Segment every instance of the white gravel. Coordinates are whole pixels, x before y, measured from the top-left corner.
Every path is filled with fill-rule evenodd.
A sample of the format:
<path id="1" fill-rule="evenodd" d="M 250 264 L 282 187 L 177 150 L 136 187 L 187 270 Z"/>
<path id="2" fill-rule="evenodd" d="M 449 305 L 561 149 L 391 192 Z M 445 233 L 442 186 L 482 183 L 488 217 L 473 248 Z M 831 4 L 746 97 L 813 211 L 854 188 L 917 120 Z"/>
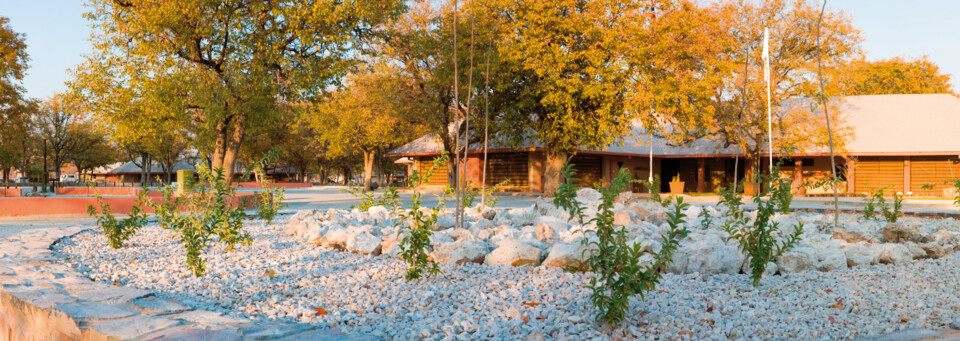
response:
<path id="1" fill-rule="evenodd" d="M 403 280 L 404 266 L 398 259 L 341 252 L 306 243 L 280 232 L 288 220 L 283 218 L 270 227 L 254 221 L 246 227 L 253 237 L 253 244 L 227 253 L 221 245 L 212 246 L 204 256 L 208 268 L 206 277 L 194 278 L 184 263 L 184 251 L 171 232 L 152 225 L 140 231 L 123 250 L 110 249 L 99 231 L 87 231 L 58 243 L 54 248 L 60 259 L 95 280 L 151 290 L 201 308 L 257 319 L 289 319 L 335 327 L 346 333 L 370 334 L 392 339 L 616 339 L 620 337 L 646 339 L 849 339 L 909 328 L 943 328 L 960 318 L 960 255 L 954 253 L 939 259 L 924 259 L 893 265 L 867 265 L 826 272 L 807 271 L 764 278 L 759 289 L 753 288 L 747 275 L 666 274 L 658 291 L 649 293 L 644 301 L 635 296 L 627 320 L 614 331 L 594 322 L 586 284 L 589 276 L 551 267 L 515 267 L 472 264 L 441 266 L 444 276 L 417 281 Z M 314 307 L 323 307 L 330 314 L 316 317 Z M 271 280 L 267 269 L 276 275 Z"/>

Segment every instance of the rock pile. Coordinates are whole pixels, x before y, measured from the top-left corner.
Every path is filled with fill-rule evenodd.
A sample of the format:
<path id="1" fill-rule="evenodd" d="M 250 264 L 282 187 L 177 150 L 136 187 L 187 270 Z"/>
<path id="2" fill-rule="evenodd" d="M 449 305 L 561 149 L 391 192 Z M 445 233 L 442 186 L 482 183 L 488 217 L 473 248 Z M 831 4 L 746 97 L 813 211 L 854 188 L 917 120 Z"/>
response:
<path id="1" fill-rule="evenodd" d="M 489 265 L 538 266 L 580 268 L 591 251 L 583 242 L 583 238 L 595 238 L 595 224 L 588 221 L 596 216 L 600 195 L 594 189 L 580 189 L 576 198 L 585 208 L 586 219 L 583 225 L 547 200 L 540 200 L 531 207 L 510 209 L 467 209 L 464 226 L 456 229 L 451 210 L 439 217 L 431 239 L 433 260 L 445 264 L 480 263 Z M 960 225 L 953 219 L 902 218 L 899 223 L 888 223 L 846 214 L 840 228 L 835 230 L 830 216 L 808 213 L 778 214 L 773 219 L 782 229 L 777 237 L 789 235 L 798 223 L 804 223 L 804 232 L 798 245 L 781 256 L 768 272 L 788 273 L 811 270 L 828 271 L 861 265 L 899 263 L 921 258 L 940 258 L 960 247 Z M 365 212 L 354 210 L 300 211 L 290 219 L 283 231 L 313 244 L 354 253 L 397 257 L 404 231 L 399 227 L 410 223 L 400 220 L 395 212 L 385 207 L 376 206 Z M 746 273 L 750 270 L 744 255 L 721 226 L 730 219 L 724 216 L 725 209 L 709 206 L 689 206 L 684 212 L 690 234 L 682 242 L 667 271 L 674 273 L 728 274 Z M 665 208 L 656 203 L 636 198 L 624 192 L 614 206 L 614 224 L 625 228 L 630 240 L 640 244 L 646 253 L 658 252 L 668 227 Z M 755 219 L 755 212 L 747 212 L 748 218 Z"/>

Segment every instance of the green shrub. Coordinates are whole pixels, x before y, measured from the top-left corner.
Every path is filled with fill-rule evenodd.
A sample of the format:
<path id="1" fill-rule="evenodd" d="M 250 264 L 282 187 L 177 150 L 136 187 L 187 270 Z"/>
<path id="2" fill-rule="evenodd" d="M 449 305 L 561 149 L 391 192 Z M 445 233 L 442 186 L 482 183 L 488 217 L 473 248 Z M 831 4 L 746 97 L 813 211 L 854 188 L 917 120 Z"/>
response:
<path id="1" fill-rule="evenodd" d="M 199 182 L 194 184 L 192 179 L 189 184 L 193 191 L 188 193 L 180 193 L 181 197 L 175 197 L 173 186 L 167 186 L 162 190 L 163 198 L 153 206 L 161 226 L 174 231 L 186 248 L 186 263 L 197 277 L 202 276 L 205 270 L 205 263 L 201 255 L 211 241 L 225 243 L 227 250 L 232 250 L 239 244 L 249 245 L 251 241 L 250 235 L 243 230 L 243 222 L 247 217 L 241 205 L 233 203 L 236 198 L 236 190 L 225 177 L 222 169 L 211 171 L 205 164 L 201 163 L 196 165 Z"/>
<path id="2" fill-rule="evenodd" d="M 875 213 L 877 208 L 879 208 L 882 217 L 888 222 L 896 222 L 901 215 L 902 217 L 902 206 L 903 196 L 896 193 L 893 194 L 894 204 L 892 210 L 885 197 L 885 190 L 891 186 L 884 186 L 884 187 L 871 191 L 870 196 L 867 200 L 867 204 L 864 210 L 863 215 L 864 219 L 875 219 L 876 217 Z M 876 201 L 876 209 L 873 204 Z"/>
<path id="3" fill-rule="evenodd" d="M 758 286 L 768 263 L 774 260 L 788 249 L 793 247 L 798 242 L 803 231 L 803 223 L 798 223 L 793 233 L 784 240 L 778 243 L 772 234 L 781 230 L 778 222 L 771 221 L 772 216 L 777 212 L 776 205 L 773 199 L 763 201 L 763 194 L 759 194 L 753 199 L 757 206 L 757 216 L 753 223 L 751 228 L 747 228 L 748 220 L 745 216 L 726 222 L 723 227 L 729 234 L 728 240 L 737 240 L 741 251 L 746 254 L 751 268 L 751 276 L 754 287 Z"/>
<path id="4" fill-rule="evenodd" d="M 701 219 L 701 228 L 705 230 L 709 228 L 712 223 L 713 219 L 711 215 L 709 210 L 707 210 L 704 206 L 703 213 L 703 219 Z"/>
<path id="5" fill-rule="evenodd" d="M 556 191 L 553 197 L 553 202 L 556 207 L 567 211 L 570 215 L 570 220 L 577 218 L 578 223 L 583 227 L 585 218 L 584 209 L 576 199 L 577 193 L 577 184 L 578 180 L 573 177 L 577 171 L 572 167 L 575 165 L 567 163 L 561 173 L 564 179 Z"/>
<path id="6" fill-rule="evenodd" d="M 360 200 L 360 204 L 351 206 L 351 209 L 358 209 L 366 213 L 371 207 L 378 206 L 383 206 L 393 208 L 399 207 L 400 205 L 397 188 L 388 186 L 378 199 L 373 191 L 367 191 L 360 187 L 350 185 L 347 189 L 341 189 L 340 192 L 345 192 L 349 193 Z"/>
<path id="7" fill-rule="evenodd" d="M 642 180 L 641 179 L 633 180 L 634 183 L 640 184 L 644 186 L 649 190 L 650 194 L 650 200 L 654 202 L 661 203 L 662 201 L 660 190 L 661 182 L 659 175 L 653 175 L 652 181 Z"/>
<path id="8" fill-rule="evenodd" d="M 438 217 L 443 212 L 442 203 L 426 212 L 422 209 L 422 195 L 419 188 L 433 175 L 435 171 L 447 161 L 447 155 L 434 159 L 431 167 L 423 173 L 414 171 L 410 177 L 414 192 L 408 212 L 400 212 L 400 219 L 395 222 L 404 225 L 403 229 L 408 233 L 403 237 L 399 246 L 401 259 L 408 265 L 405 278 L 409 280 L 422 278 L 424 274 L 435 275 L 441 272 L 438 265 L 429 259 L 429 253 L 432 249 L 430 238 Z M 401 223 L 405 220 L 410 221 L 409 225 Z"/>
<path id="9" fill-rule="evenodd" d="M 597 248 L 586 261 L 594 274 L 586 288 L 591 289 L 591 302 L 597 309 L 596 319 L 615 326 L 624 319 L 629 309 L 629 300 L 631 296 L 639 294 L 643 300 L 645 292 L 654 290 L 662 275 L 662 270 L 672 262 L 672 255 L 676 250 L 680 240 L 684 238 L 688 232 L 682 225 L 684 223 L 682 209 L 688 206 L 679 197 L 673 212 L 668 213 L 668 224 L 672 227 L 664 239 L 663 247 L 654 257 L 654 262 L 646 265 L 640 265 L 641 245 L 627 241 L 627 234 L 624 227 L 614 225 L 613 204 L 620 192 L 624 190 L 629 183 L 629 171 L 622 169 L 611 185 L 601 190 L 602 201 L 598 208 L 598 216 L 590 221 L 597 223 L 596 240 L 584 239 L 583 243 Z"/>
<path id="10" fill-rule="evenodd" d="M 733 220 L 740 220 L 743 216 L 743 212 L 742 208 L 743 200 L 743 195 L 740 191 L 741 186 L 735 189 L 732 185 L 727 187 L 721 187 L 718 191 L 718 196 L 720 196 L 719 204 L 725 206 L 727 209 L 725 215 Z"/>
<path id="11" fill-rule="evenodd" d="M 127 240 L 131 237 L 141 228 L 147 224 L 147 215 L 141 208 L 149 205 L 148 190 L 145 188 L 139 193 L 137 202 L 132 207 L 128 217 L 120 220 L 117 219 L 112 213 L 111 205 L 103 202 L 102 197 L 98 192 L 96 195 L 96 199 L 99 206 L 99 215 L 97 208 L 92 205 L 88 205 L 87 210 L 88 214 L 92 217 L 96 217 L 97 223 L 102 230 L 109 243 L 112 248 L 122 248 Z"/>
<path id="12" fill-rule="evenodd" d="M 491 194 L 494 193 L 504 186 L 510 183 L 510 179 L 504 179 L 504 180 L 490 188 L 487 192 L 488 192 L 486 199 L 486 207 L 492 208 L 496 206 L 498 202 L 499 198 Z"/>

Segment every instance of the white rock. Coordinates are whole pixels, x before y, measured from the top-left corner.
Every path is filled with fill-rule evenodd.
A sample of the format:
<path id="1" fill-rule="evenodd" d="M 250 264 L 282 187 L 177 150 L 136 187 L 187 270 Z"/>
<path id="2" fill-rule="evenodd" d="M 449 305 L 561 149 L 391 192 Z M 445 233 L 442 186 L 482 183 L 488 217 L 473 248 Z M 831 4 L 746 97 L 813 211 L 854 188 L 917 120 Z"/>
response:
<path id="1" fill-rule="evenodd" d="M 905 246 L 901 244 L 891 243 L 885 243 L 880 245 L 881 251 L 879 257 L 879 262 L 883 264 L 893 264 L 900 263 L 912 260 L 912 255 L 909 249 Z"/>
<path id="2" fill-rule="evenodd" d="M 798 247 L 784 252 L 777 260 L 777 264 L 779 268 L 780 273 L 790 273 L 815 269 L 816 261 L 817 263 L 816 251 L 815 249 L 802 247 Z"/>
<path id="3" fill-rule="evenodd" d="M 346 241 L 345 246 L 347 250 L 355 253 L 364 254 L 379 255 L 381 251 L 381 239 L 366 232 L 362 232 L 350 236 Z"/>
<path id="4" fill-rule="evenodd" d="M 434 248 L 431 254 L 432 259 L 438 263 L 451 264 L 463 264 L 468 262 L 477 263 L 482 263 L 490 248 L 488 244 L 480 241 L 464 239 L 461 239 L 452 243 L 442 244 Z"/>
<path id="5" fill-rule="evenodd" d="M 585 245 L 581 243 L 565 243 L 561 242 L 556 244 L 551 247 L 547 256 L 542 265 L 549 266 L 567 268 L 579 268 L 586 265 L 584 263 L 597 248 L 589 248 Z"/>
<path id="6" fill-rule="evenodd" d="M 743 262 L 745 258 L 735 246 L 711 244 L 705 243 L 699 243 L 692 247 L 685 247 L 681 248 L 682 252 L 688 254 L 688 261 L 685 270 L 686 273 L 714 274 L 736 274 L 740 272 Z"/>
<path id="7" fill-rule="evenodd" d="M 487 255 L 483 264 L 492 265 L 510 265 L 514 266 L 531 265 L 539 265 L 542 251 L 538 248 L 518 241 L 514 239 L 505 239 L 499 243 L 497 248 Z"/>
<path id="8" fill-rule="evenodd" d="M 815 267 L 821 271 L 829 271 L 847 268 L 847 257 L 844 252 L 837 248 L 821 248 L 816 250 L 817 261 Z"/>
<path id="9" fill-rule="evenodd" d="M 592 188 L 581 188 L 576 193 L 576 200 L 582 203 L 587 204 L 594 204 L 601 200 L 602 196 L 598 191 Z"/>
<path id="10" fill-rule="evenodd" d="M 879 258 L 882 251 L 880 247 L 876 245 L 857 244 L 848 246 L 842 249 L 847 259 L 847 265 L 850 267 L 861 265 L 875 264 L 879 263 Z"/>

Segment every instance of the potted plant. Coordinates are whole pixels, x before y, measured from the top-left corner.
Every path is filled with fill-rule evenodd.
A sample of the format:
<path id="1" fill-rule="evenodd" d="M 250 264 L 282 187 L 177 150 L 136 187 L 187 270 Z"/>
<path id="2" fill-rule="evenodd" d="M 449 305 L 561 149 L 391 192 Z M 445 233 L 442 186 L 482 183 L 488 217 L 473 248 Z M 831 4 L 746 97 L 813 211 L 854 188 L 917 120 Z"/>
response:
<path id="1" fill-rule="evenodd" d="M 755 196 L 759 193 L 760 185 L 759 178 L 758 174 L 749 178 L 749 181 L 744 180 L 743 184 L 744 196 Z"/>
<path id="2" fill-rule="evenodd" d="M 672 195 L 678 195 L 683 194 L 685 182 L 681 181 L 680 177 L 678 172 L 672 179 L 669 183 L 670 190 Z"/>

